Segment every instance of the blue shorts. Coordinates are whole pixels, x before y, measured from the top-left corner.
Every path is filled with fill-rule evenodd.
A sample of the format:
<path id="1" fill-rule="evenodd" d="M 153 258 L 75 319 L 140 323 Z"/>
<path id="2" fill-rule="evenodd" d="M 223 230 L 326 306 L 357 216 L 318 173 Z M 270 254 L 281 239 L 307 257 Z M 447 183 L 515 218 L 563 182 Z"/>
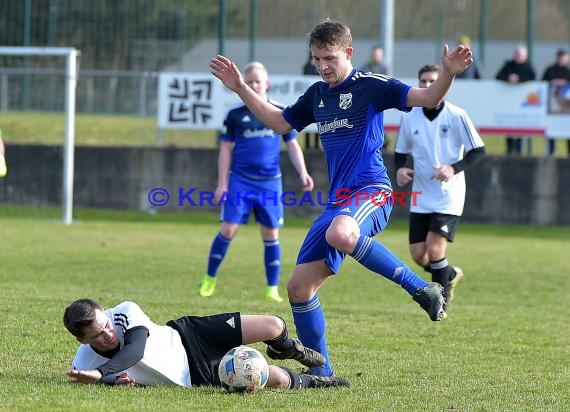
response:
<path id="1" fill-rule="evenodd" d="M 252 210 L 256 221 L 263 226 L 271 228 L 278 228 L 283 226 L 284 220 L 284 214 L 282 200 L 282 183 L 281 179 L 264 180 L 254 180 L 232 173 L 229 181 L 227 198 L 222 207 L 221 214 L 221 220 L 225 222 L 240 224 L 247 224 Z"/>
<path id="2" fill-rule="evenodd" d="M 336 274 L 345 257 L 344 253 L 339 251 L 328 244 L 325 237 L 326 232 L 332 221 L 337 216 L 351 216 L 357 221 L 362 235 L 372 237 L 386 228 L 393 205 L 390 196 L 391 191 L 390 187 L 367 187 L 357 191 L 358 196 L 353 196 L 337 205 L 329 205 L 313 223 L 301 247 L 296 264 L 308 263 L 325 259 L 325 264 Z M 361 200 L 367 196 L 368 200 Z"/>

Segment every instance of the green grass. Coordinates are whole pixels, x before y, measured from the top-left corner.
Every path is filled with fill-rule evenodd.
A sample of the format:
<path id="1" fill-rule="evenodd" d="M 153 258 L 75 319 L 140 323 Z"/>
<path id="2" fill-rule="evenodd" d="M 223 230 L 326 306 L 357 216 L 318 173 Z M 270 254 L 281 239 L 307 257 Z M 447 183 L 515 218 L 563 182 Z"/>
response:
<path id="1" fill-rule="evenodd" d="M 230 395 L 218 388 L 115 388 L 67 384 L 65 374 L 78 343 L 63 329 L 61 318 L 64 307 L 76 298 L 90 296 L 109 306 L 126 299 L 137 301 L 154 320 L 161 323 L 183 314 L 202 315 L 230 310 L 281 315 L 294 329 L 288 304 L 266 303 L 263 299 L 262 247 L 256 225 L 242 227 L 223 264 L 216 294 L 208 300 L 197 297 L 198 282 L 203 274 L 211 241 L 219 227 L 215 216 L 190 213 L 176 213 L 151 216 L 135 212 L 76 210 L 77 224 L 65 226 L 52 220 L 31 218 L 33 213 L 22 211 L 18 217 L 0 212 L 0 231 L 2 235 L 0 333 L 0 409 L 7 410 L 246 410 L 385 411 L 498 410 L 567 410 L 570 403 L 570 355 L 568 249 L 570 233 L 564 228 L 500 227 L 488 225 L 461 225 L 456 242 L 449 250 L 450 261 L 464 268 L 466 276 L 459 288 L 448 320 L 435 324 L 398 286 L 367 271 L 350 259 L 319 293 L 327 317 L 330 348 L 336 372 L 353 380 L 353 389 L 304 391 L 266 390 L 252 396 Z M 292 270 L 296 254 L 308 227 L 308 220 L 289 218 L 282 232 L 283 263 L 282 290 Z M 408 263 L 406 223 L 396 221 L 378 238 Z M 297 367 L 286 360 L 285 365 Z"/>
<path id="2" fill-rule="evenodd" d="M 75 141 L 77 145 L 120 146 L 152 146 L 158 142 L 156 117 L 119 116 L 82 114 L 77 114 L 75 121 Z M 12 111 L 10 112 L 0 112 L 0 127 L 5 143 L 32 144 L 63 145 L 65 120 L 63 113 L 31 112 Z M 216 147 L 216 132 L 208 130 L 168 130 L 163 132 L 163 144 L 167 146 L 186 147 Z"/>
<path id="3" fill-rule="evenodd" d="M 77 114 L 76 121 L 75 139 L 77 145 L 118 146 L 155 146 L 158 141 L 156 123 L 156 119 L 152 117 L 120 116 Z M 58 114 L 41 112 L 12 112 L 0 112 L 0 125 L 6 145 L 12 143 L 25 144 L 41 144 L 58 145 L 63 143 L 64 129 L 64 119 L 63 114 Z M 207 130 L 163 130 L 162 144 L 166 146 L 185 147 L 203 147 L 210 148 L 217 147 L 217 135 L 215 131 Z M 501 155 L 505 153 L 505 136 L 491 135 L 482 136 L 489 154 Z M 545 139 L 541 137 L 532 138 L 532 156 L 543 156 L 545 152 Z M 567 157 L 566 141 L 560 141 L 556 148 L 556 155 L 560 157 Z M 387 150 L 389 152 L 393 151 L 395 137 L 392 132 L 391 137 L 392 141 Z"/>

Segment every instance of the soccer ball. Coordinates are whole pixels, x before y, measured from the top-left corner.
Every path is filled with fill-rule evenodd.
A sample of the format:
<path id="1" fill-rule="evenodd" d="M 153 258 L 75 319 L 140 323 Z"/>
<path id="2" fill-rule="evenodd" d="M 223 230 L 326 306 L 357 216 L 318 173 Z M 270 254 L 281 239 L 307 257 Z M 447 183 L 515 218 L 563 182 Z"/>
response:
<path id="1" fill-rule="evenodd" d="M 269 376 L 269 366 L 266 360 L 260 352 L 252 347 L 244 346 L 239 346 L 228 351 L 221 360 L 218 370 L 219 377 L 223 387 L 230 393 L 246 393 L 251 394 L 263 388 L 267 383 Z"/>

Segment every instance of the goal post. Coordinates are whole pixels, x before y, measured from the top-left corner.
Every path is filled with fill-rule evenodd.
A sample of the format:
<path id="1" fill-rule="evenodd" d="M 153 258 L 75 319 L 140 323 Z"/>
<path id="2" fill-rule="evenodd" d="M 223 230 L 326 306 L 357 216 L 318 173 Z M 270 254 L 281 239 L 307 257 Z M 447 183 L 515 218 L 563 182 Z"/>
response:
<path id="1" fill-rule="evenodd" d="M 77 72 L 77 59 L 80 53 L 77 49 L 73 48 L 59 47 L 8 47 L 0 46 L 0 55 L 9 56 L 41 56 L 66 57 L 65 102 L 65 120 L 64 139 L 62 185 L 62 219 L 64 224 L 71 224 L 73 221 L 73 194 L 74 172 L 74 151 L 75 129 L 75 115 Z"/>

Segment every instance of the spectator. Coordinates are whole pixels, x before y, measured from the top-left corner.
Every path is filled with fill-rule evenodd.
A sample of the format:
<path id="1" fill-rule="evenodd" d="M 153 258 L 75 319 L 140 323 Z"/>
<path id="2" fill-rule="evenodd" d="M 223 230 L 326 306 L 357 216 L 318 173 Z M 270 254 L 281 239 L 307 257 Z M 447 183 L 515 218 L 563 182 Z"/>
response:
<path id="1" fill-rule="evenodd" d="M 476 60 L 471 65 L 467 67 L 464 71 L 457 76 L 458 79 L 481 79 L 481 75 Z M 469 36 L 465 35 L 458 36 L 457 43 L 458 45 L 462 45 L 466 47 L 471 47 L 471 40 Z"/>
<path id="2" fill-rule="evenodd" d="M 384 62 L 384 51 L 380 46 L 376 45 L 372 48 L 368 62 L 359 69 L 364 72 L 370 72 L 378 74 L 389 74 L 389 70 L 388 66 Z"/>
<path id="3" fill-rule="evenodd" d="M 513 58 L 514 59 L 506 61 L 497 74 L 495 79 L 514 84 L 535 80 L 535 72 L 531 64 L 528 60 L 528 50 L 523 46 L 520 45 L 515 48 Z M 522 136 L 506 136 L 506 153 L 509 155 L 513 154 L 518 155 L 522 155 Z M 530 141 L 527 149 L 530 155 Z"/>
<path id="4" fill-rule="evenodd" d="M 313 61 L 312 56 L 309 50 L 308 58 L 303 68 L 303 75 L 319 75 L 318 70 Z M 312 146 L 316 149 L 318 148 L 318 133 L 305 132 L 305 148 L 308 149 Z M 313 145 L 311 145 L 311 140 L 313 140 Z"/>
<path id="5" fill-rule="evenodd" d="M 570 82 L 570 70 L 569 66 L 570 56 L 566 49 L 559 49 L 556 54 L 556 61 L 551 65 L 546 68 L 542 77 L 542 81 L 550 81 L 551 96 L 559 96 L 559 92 L 566 84 Z M 554 137 L 549 137 L 547 143 L 546 154 L 549 156 L 553 156 L 555 152 L 555 145 L 556 141 Z M 551 102 L 550 109 L 551 113 L 556 111 Z M 568 140 L 568 151 L 570 155 L 570 140 Z M 557 102 L 555 98 L 553 102 Z"/>
<path id="6" fill-rule="evenodd" d="M 384 62 L 384 50 L 378 45 L 372 46 L 370 57 L 367 63 L 363 65 L 360 69 L 363 72 L 370 72 L 378 74 L 384 74 L 388 75 L 389 71 L 388 67 Z M 382 149 L 386 151 L 390 143 L 391 139 L 389 134 L 385 133 L 384 143 Z"/>
<path id="7" fill-rule="evenodd" d="M 306 75 L 319 75 L 318 69 L 316 67 L 312 59 L 312 56 L 310 52 L 309 52 L 307 61 L 306 62 L 303 67 L 303 74 Z"/>

